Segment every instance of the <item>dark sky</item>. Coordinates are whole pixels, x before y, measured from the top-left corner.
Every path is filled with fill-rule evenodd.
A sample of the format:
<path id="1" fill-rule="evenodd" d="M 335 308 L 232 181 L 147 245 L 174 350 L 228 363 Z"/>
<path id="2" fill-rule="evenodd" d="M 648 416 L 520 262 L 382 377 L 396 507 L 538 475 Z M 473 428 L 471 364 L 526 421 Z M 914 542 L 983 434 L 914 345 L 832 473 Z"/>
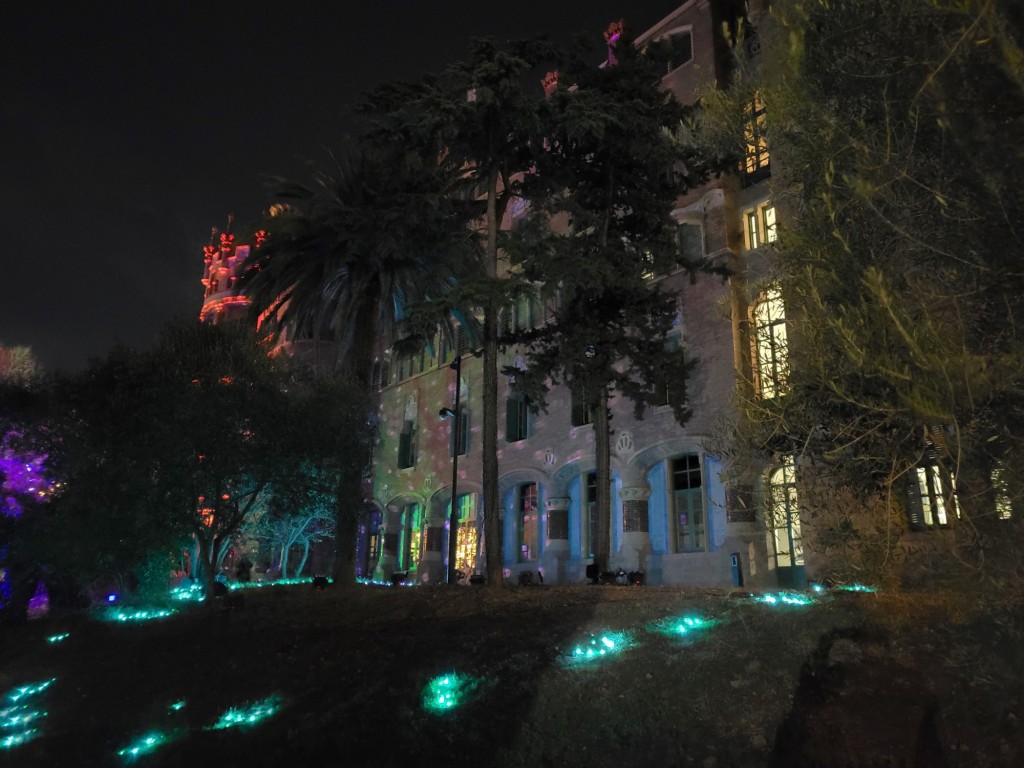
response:
<path id="1" fill-rule="evenodd" d="M 201 301 L 202 248 L 213 225 L 222 227 L 229 212 L 240 222 L 252 221 L 269 202 L 266 176 L 308 180 L 306 161 L 321 161 L 344 132 L 343 111 L 375 84 L 432 73 L 465 56 L 469 37 L 519 38 L 544 33 L 561 40 L 576 32 L 590 32 L 597 41 L 609 21 L 622 17 L 637 33 L 656 23 L 675 7 L 674 1 L 631 3 L 620 0 L 522 0 L 514 3 L 450 2 L 278 2 L 51 1 L 8 3 L 0 34 L 0 222 L 4 233 L 0 266 L 0 344 L 29 345 L 46 369 L 76 370 L 107 351 L 115 339 L 144 347 L 166 321 L 178 316 L 197 316 Z"/>

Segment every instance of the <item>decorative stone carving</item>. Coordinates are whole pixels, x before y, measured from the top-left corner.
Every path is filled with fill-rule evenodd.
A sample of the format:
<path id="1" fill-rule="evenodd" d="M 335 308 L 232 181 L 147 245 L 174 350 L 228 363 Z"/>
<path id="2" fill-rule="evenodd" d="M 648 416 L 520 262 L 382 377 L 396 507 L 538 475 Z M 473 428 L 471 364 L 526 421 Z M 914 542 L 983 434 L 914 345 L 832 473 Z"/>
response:
<path id="1" fill-rule="evenodd" d="M 622 455 L 632 453 L 634 444 L 632 433 L 628 431 L 623 431 L 618 433 L 616 440 L 614 449 L 617 454 Z"/>

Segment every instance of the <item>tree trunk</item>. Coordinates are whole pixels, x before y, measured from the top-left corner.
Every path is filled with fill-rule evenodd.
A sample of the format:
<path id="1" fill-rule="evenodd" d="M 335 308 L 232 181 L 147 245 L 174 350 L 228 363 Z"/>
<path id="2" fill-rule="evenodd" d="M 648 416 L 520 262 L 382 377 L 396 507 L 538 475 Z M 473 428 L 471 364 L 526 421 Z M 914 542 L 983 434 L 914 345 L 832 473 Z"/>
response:
<path id="1" fill-rule="evenodd" d="M 288 578 L 287 573 L 288 564 L 290 557 L 290 541 L 286 541 L 282 543 L 282 552 L 280 562 L 280 577 L 282 580 Z"/>
<path id="2" fill-rule="evenodd" d="M 296 578 L 300 578 L 307 561 L 310 547 L 310 543 L 308 537 L 303 537 L 303 553 L 299 564 L 296 569 L 294 576 Z"/>
<path id="3" fill-rule="evenodd" d="M 213 564 L 213 540 L 205 538 L 201 536 L 197 536 L 198 544 L 198 556 L 196 559 L 197 565 L 199 570 L 197 580 L 202 584 L 205 595 L 209 598 L 213 596 L 214 592 L 214 578 L 215 574 Z"/>
<path id="4" fill-rule="evenodd" d="M 495 587 L 503 585 L 502 532 L 499 510 L 497 440 L 498 407 L 497 394 L 498 347 L 497 340 L 497 307 L 490 303 L 484 307 L 483 348 L 483 412 L 482 463 L 483 509 L 485 528 L 486 579 L 487 586 Z M 487 236 L 486 273 L 488 277 L 497 277 L 497 235 L 499 224 L 497 213 L 497 168 L 489 173 L 487 193 Z"/>
<path id="5" fill-rule="evenodd" d="M 595 447 L 597 463 L 596 472 L 596 509 L 598 517 L 594 553 L 594 561 L 598 566 L 598 573 L 606 572 L 609 568 L 611 553 L 611 509 L 612 505 L 611 492 L 610 449 L 610 420 L 607 390 L 602 387 L 595 402 L 593 427 L 595 436 Z"/>

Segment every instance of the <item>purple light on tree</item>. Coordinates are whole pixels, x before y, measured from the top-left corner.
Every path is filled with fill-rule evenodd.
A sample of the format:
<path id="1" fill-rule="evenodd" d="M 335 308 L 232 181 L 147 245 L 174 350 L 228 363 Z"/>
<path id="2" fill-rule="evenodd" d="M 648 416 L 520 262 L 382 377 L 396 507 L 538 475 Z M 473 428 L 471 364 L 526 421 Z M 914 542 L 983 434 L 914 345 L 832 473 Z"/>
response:
<path id="1" fill-rule="evenodd" d="M 21 437 L 20 433 L 12 431 L 7 434 L 0 445 L 0 477 L 3 481 L 0 491 L 0 512 L 8 517 L 19 517 L 23 510 L 23 499 L 30 497 L 43 499 L 53 494 L 54 484 L 45 476 L 45 467 L 46 455 L 30 453 L 15 449 L 11 444 L 13 438 Z"/>

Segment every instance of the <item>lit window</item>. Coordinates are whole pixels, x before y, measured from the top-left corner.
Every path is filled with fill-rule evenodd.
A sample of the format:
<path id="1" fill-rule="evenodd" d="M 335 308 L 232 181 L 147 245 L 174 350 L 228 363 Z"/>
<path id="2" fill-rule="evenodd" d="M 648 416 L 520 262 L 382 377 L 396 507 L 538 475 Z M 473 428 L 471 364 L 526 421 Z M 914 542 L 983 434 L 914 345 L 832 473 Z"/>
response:
<path id="1" fill-rule="evenodd" d="M 768 481 L 768 505 L 766 521 L 773 547 L 774 562 L 777 567 L 785 567 L 800 566 L 804 564 L 795 474 L 794 460 L 792 456 L 785 456 L 780 466 L 769 472 Z"/>
<path id="2" fill-rule="evenodd" d="M 689 552 L 702 551 L 706 548 L 701 466 L 699 456 L 693 453 L 671 460 L 673 503 L 677 552 Z"/>
<path id="3" fill-rule="evenodd" d="M 460 494 L 458 498 L 458 521 L 456 561 L 456 569 L 466 573 L 471 573 L 475 570 L 477 553 L 478 537 L 477 523 L 475 515 L 475 497 L 471 494 Z"/>
<path id="4" fill-rule="evenodd" d="M 950 522 L 950 514 L 959 517 L 959 509 L 956 497 L 955 477 L 941 468 L 935 458 L 935 448 L 929 448 L 929 457 L 925 464 L 917 467 L 911 473 L 909 491 L 910 522 L 913 530 L 920 530 L 948 526 Z"/>
<path id="5" fill-rule="evenodd" d="M 538 488 L 536 483 L 527 483 L 519 487 L 518 509 L 519 525 L 519 561 L 524 562 L 536 560 L 538 556 L 539 529 Z"/>
<path id="6" fill-rule="evenodd" d="M 744 117 L 744 131 L 745 153 L 741 168 L 748 175 L 768 170 L 770 163 L 765 131 L 765 106 L 760 92 L 756 92 L 753 98 L 746 106 Z"/>
<path id="7" fill-rule="evenodd" d="M 777 242 L 777 231 L 776 210 L 772 203 L 764 203 L 744 213 L 746 243 L 748 250 L 754 250 L 767 244 Z"/>
<path id="8" fill-rule="evenodd" d="M 770 399 L 785 393 L 787 387 L 789 374 L 788 345 L 785 318 L 785 310 L 781 292 L 776 286 L 767 291 L 753 309 L 755 358 L 754 363 L 755 385 L 757 393 L 763 398 Z"/>

